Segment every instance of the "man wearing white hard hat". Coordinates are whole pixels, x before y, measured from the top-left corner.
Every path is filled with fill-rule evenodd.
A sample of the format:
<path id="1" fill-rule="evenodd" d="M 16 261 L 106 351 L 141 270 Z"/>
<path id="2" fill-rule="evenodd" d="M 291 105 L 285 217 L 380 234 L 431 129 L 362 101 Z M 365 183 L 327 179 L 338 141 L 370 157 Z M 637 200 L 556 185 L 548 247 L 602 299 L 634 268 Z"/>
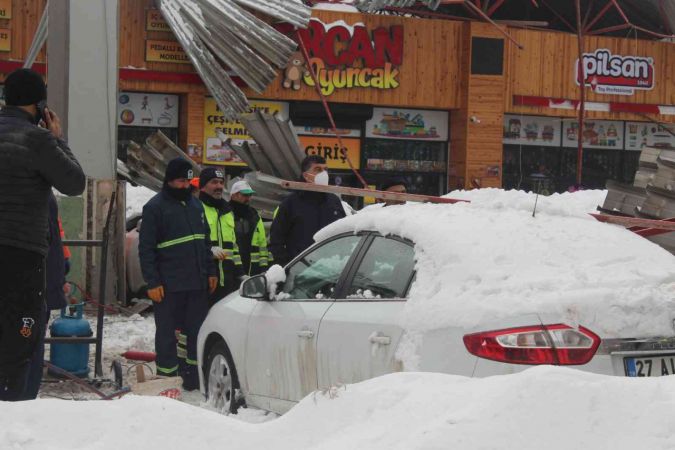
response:
<path id="1" fill-rule="evenodd" d="M 270 260 L 266 235 L 263 222 L 258 212 L 249 205 L 251 198 L 255 193 L 247 181 L 238 181 L 230 188 L 230 205 L 235 218 L 235 232 L 244 271 L 249 276 L 257 275 L 267 270 Z"/>

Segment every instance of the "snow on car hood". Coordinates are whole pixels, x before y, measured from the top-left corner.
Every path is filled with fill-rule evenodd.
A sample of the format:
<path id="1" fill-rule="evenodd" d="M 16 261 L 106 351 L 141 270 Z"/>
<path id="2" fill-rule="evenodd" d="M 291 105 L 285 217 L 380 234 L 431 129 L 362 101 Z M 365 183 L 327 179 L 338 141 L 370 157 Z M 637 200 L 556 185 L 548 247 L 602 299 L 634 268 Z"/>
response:
<path id="1" fill-rule="evenodd" d="M 535 313 L 545 313 L 547 317 L 558 317 L 568 323 L 587 326 L 603 337 L 673 336 L 672 320 L 675 315 L 675 257 L 662 248 L 619 226 L 600 223 L 587 214 L 604 202 L 606 191 L 585 191 L 538 197 L 536 218 L 532 216 L 536 195 L 524 192 L 485 189 L 453 192 L 448 196 L 467 199 L 472 202 L 449 205 L 411 204 L 381 208 L 375 208 L 341 220 L 320 231 L 315 237 L 319 241 L 340 233 L 373 230 L 410 239 L 416 244 L 417 276 L 400 322 L 408 332 L 426 331 L 449 326 L 473 328 L 505 318 Z"/>

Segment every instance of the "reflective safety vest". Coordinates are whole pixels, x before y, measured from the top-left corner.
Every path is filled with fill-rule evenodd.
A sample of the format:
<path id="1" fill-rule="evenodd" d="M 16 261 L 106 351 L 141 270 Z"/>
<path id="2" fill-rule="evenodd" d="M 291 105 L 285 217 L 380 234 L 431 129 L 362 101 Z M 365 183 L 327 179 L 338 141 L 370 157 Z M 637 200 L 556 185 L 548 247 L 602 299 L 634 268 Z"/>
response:
<path id="1" fill-rule="evenodd" d="M 249 268 L 244 268 L 248 270 L 248 275 L 254 275 L 265 271 L 272 261 L 271 254 L 269 253 L 267 239 L 264 224 L 261 218 L 259 218 L 252 238 L 250 260 L 251 263 Z"/>
<path id="2" fill-rule="evenodd" d="M 202 203 L 207 221 L 210 228 L 210 238 L 212 245 L 222 248 L 227 253 L 227 258 L 222 261 L 218 261 L 219 279 L 220 286 L 225 286 L 225 281 L 224 264 L 229 262 L 235 266 L 241 268 L 242 264 L 236 240 L 234 217 L 233 213 L 229 212 L 223 215 L 218 209 Z"/>

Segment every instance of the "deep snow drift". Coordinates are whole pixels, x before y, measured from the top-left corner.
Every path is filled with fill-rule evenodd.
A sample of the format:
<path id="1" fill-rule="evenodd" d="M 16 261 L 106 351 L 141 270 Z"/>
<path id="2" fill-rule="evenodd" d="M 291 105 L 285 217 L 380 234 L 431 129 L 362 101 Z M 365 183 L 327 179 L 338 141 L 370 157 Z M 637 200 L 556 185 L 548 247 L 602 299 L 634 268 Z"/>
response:
<path id="1" fill-rule="evenodd" d="M 133 186 L 127 182 L 126 189 L 126 217 L 129 218 L 137 215 L 141 215 L 143 206 L 156 194 L 155 192 L 142 186 Z"/>
<path id="2" fill-rule="evenodd" d="M 451 192 L 450 197 L 469 199 L 471 203 L 448 205 L 412 204 L 382 208 L 373 208 L 337 222 L 319 232 L 315 239 L 321 240 L 338 233 L 375 230 L 408 238 L 416 243 L 417 275 L 400 322 L 409 334 L 449 326 L 457 326 L 469 329 L 508 317 L 544 312 L 570 324 L 582 323 L 603 337 L 631 337 L 670 336 L 675 315 L 675 257 L 658 246 L 622 227 L 600 223 L 587 214 L 604 201 L 605 191 L 585 191 L 539 197 L 536 216 L 532 216 L 536 196 L 524 191 L 484 190 Z"/>
<path id="3" fill-rule="evenodd" d="M 675 378 L 638 379 L 600 376 L 563 368 L 539 367 L 518 374 L 482 379 L 471 379 L 440 374 L 398 373 L 341 388 L 333 392 L 336 398 L 320 393 L 309 396 L 286 415 L 272 422 L 256 425 L 245 423 L 173 400 L 156 397 L 128 397 L 118 401 L 74 402 L 48 400 L 1 405 L 0 410 L 0 448 L 28 450 L 128 449 L 135 448 L 172 450 L 229 448 L 234 449 L 369 449 L 503 449 L 536 450 L 601 449 L 632 450 L 638 448 L 654 450 L 675 448 L 675 421 L 672 412 L 675 408 Z"/>

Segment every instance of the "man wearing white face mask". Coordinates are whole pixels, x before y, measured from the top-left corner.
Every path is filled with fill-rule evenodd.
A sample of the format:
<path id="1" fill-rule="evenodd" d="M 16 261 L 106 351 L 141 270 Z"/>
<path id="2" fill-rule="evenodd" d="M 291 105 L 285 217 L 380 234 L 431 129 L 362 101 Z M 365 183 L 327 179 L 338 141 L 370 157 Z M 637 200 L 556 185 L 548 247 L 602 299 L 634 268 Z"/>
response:
<path id="1" fill-rule="evenodd" d="M 290 194 L 279 207 L 275 213 L 275 217 L 271 228 L 270 249 L 276 264 L 285 265 L 303 251 L 313 244 L 313 235 L 324 227 L 345 216 L 345 213 L 339 198 L 335 194 L 304 191 L 300 191 Z M 330 181 L 325 158 L 317 155 L 309 155 L 302 162 L 302 181 L 319 185 L 328 185 Z"/>

